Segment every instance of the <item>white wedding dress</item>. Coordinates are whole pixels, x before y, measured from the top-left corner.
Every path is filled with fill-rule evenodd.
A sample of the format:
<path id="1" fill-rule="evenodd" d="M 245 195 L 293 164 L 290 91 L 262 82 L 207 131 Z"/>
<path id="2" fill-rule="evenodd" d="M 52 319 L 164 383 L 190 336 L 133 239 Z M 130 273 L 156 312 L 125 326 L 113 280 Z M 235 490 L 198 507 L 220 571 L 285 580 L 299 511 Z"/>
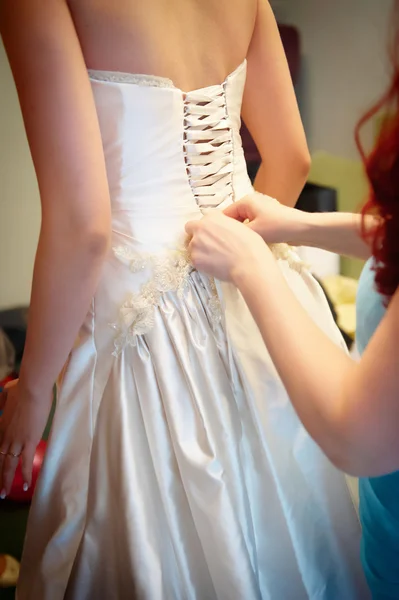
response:
<path id="1" fill-rule="evenodd" d="M 142 600 L 364 600 L 368 597 L 358 559 L 360 528 L 343 475 L 333 468 L 301 426 L 244 301 L 235 288 L 210 279 L 192 269 L 185 245 L 184 224 L 215 208 L 222 208 L 252 191 L 240 141 L 240 111 L 246 72 L 245 61 L 224 83 L 185 93 L 162 78 L 94 71 L 90 75 L 101 128 L 112 203 L 113 248 L 104 266 L 102 279 L 61 380 L 55 417 L 45 461 L 31 509 L 17 596 L 18 600 Z M 294 293 L 318 323 L 339 344 L 343 344 L 321 290 L 290 248 L 276 245 L 274 253 Z"/>

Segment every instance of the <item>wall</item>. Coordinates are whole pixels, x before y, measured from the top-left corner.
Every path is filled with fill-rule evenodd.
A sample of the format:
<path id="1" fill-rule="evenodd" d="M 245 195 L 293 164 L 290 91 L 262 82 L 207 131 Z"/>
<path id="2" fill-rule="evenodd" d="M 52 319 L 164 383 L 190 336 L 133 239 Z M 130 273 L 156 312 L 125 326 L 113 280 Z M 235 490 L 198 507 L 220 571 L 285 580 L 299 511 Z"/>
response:
<path id="1" fill-rule="evenodd" d="M 274 0 L 276 14 L 280 21 L 297 26 L 301 34 L 303 57 L 301 80 L 298 91 L 302 115 L 311 151 L 321 150 L 349 159 L 358 158 L 358 153 L 353 138 L 354 127 L 359 117 L 379 95 L 386 85 L 388 72 L 387 47 L 389 17 L 392 5 L 392 0 Z"/>
<path id="2" fill-rule="evenodd" d="M 33 264 L 40 223 L 40 206 L 36 180 L 24 130 L 15 88 L 3 46 L 0 41 L 0 192 L 0 309 L 25 305 L 29 303 Z"/>

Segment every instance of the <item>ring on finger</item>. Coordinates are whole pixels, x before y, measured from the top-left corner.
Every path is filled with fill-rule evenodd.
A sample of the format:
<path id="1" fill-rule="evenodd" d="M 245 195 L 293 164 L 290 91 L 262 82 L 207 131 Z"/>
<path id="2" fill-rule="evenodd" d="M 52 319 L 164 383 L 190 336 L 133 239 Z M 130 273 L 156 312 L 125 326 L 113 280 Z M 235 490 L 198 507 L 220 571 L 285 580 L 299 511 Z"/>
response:
<path id="1" fill-rule="evenodd" d="M 16 454 L 8 451 L 0 451 L 0 455 L 3 456 L 9 456 L 14 458 L 18 458 L 20 457 L 22 453 L 20 453 Z"/>
<path id="2" fill-rule="evenodd" d="M 11 452 L 7 452 L 6 455 L 14 458 L 18 458 L 20 457 L 22 453 L 15 454 Z"/>

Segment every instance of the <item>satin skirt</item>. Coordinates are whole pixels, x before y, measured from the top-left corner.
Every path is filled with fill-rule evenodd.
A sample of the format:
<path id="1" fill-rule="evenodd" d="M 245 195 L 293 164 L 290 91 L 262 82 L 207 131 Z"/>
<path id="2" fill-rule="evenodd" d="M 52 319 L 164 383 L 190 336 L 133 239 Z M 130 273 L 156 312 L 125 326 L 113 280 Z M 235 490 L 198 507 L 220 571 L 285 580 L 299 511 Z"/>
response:
<path id="1" fill-rule="evenodd" d="M 216 283 L 223 316 L 218 324 L 209 313 L 210 290 L 208 279 L 193 271 L 184 294 L 166 293 L 155 312 L 153 329 L 115 357 L 109 327 L 94 304 L 63 375 L 47 453 L 31 509 L 17 595 L 18 600 L 306 600 L 366 600 L 369 596 L 360 565 L 360 527 L 344 476 L 331 465 L 300 424 L 254 322 L 239 292 L 232 285 Z M 308 273 L 291 268 L 286 261 L 278 261 L 290 287 L 321 328 L 338 344 L 344 346 L 320 287 Z"/>

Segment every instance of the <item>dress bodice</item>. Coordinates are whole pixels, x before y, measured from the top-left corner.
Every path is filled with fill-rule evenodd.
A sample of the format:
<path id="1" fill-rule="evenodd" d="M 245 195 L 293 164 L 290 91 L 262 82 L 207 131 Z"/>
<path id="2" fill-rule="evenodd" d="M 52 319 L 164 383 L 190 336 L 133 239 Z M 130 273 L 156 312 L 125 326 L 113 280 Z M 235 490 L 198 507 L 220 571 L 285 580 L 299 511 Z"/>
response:
<path id="1" fill-rule="evenodd" d="M 98 71 L 89 71 L 101 130 L 113 211 L 113 229 L 145 245 L 147 250 L 176 244 L 177 238 L 181 237 L 186 220 L 200 217 L 208 208 L 220 208 L 252 190 L 247 173 L 240 136 L 240 113 L 246 74 L 245 60 L 222 84 L 184 92 L 167 79 L 150 76 Z"/>

